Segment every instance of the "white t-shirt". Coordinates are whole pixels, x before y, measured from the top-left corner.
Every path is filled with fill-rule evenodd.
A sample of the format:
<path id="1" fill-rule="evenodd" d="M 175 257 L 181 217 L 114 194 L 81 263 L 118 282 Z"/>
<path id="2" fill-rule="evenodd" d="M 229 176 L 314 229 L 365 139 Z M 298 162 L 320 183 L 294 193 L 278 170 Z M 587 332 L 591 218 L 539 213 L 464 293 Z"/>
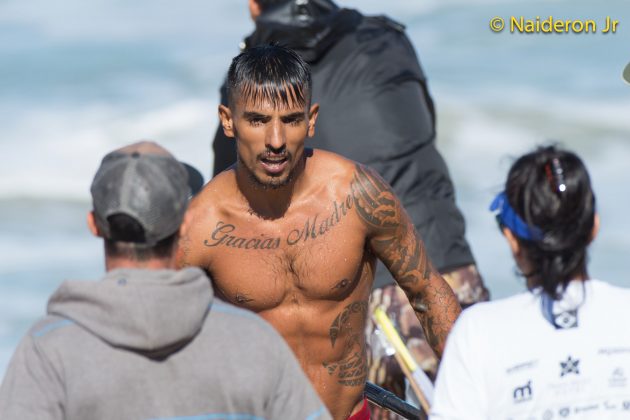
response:
<path id="1" fill-rule="evenodd" d="M 548 420 L 559 419 L 630 419 L 630 290 L 619 288 L 597 280 L 571 282 L 561 302 L 549 306 L 551 300 L 542 299 L 540 294 L 526 293 L 498 301 L 477 304 L 462 313 L 449 336 L 437 379 L 431 419 L 526 419 Z"/>

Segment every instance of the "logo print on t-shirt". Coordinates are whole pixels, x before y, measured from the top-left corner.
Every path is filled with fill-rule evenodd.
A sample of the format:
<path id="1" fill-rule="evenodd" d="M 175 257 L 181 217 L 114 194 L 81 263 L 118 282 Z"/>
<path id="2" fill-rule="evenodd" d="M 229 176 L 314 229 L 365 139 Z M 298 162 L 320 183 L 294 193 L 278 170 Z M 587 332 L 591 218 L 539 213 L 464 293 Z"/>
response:
<path id="1" fill-rule="evenodd" d="M 578 326 L 577 310 L 571 310 L 560 313 L 554 316 L 554 327 L 561 329 L 567 329 L 579 327 Z"/>
<path id="2" fill-rule="evenodd" d="M 566 375 L 573 373 L 577 375 L 579 375 L 580 374 L 579 369 L 579 359 L 574 359 L 570 356 L 568 356 L 568 359 L 564 362 L 560 362 L 561 370 L 560 377 L 564 377 Z"/>
<path id="3" fill-rule="evenodd" d="M 532 393 L 531 379 L 523 386 L 516 387 L 513 391 L 513 399 L 514 403 L 518 403 L 531 400 L 533 391 Z"/>

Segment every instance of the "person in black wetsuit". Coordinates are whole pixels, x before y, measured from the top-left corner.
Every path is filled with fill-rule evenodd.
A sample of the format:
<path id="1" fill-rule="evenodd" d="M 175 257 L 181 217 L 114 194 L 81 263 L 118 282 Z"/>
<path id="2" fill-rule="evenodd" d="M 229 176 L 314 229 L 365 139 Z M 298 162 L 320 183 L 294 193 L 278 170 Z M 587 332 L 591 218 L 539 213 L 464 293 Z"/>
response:
<path id="1" fill-rule="evenodd" d="M 464 235 L 465 227 L 463 216 L 455 204 L 455 193 L 445 162 L 435 146 L 435 111 L 422 68 L 402 25 L 384 16 L 367 17 L 355 10 L 340 8 L 330 0 L 249 0 L 249 8 L 257 29 L 242 42 L 241 49 L 276 42 L 297 51 L 311 66 L 313 78 L 313 101 L 322 105 L 311 146 L 328 150 L 373 167 L 392 185 L 425 242 L 430 258 L 454 290 L 463 307 L 489 298 L 488 292 L 476 269 L 475 261 Z M 378 265 L 370 306 L 383 305 L 396 324 L 423 368 L 431 373 L 435 372 L 437 361 L 423 337 L 422 330 L 404 296 L 383 265 Z M 376 355 L 372 357 L 370 380 L 386 387 L 399 395 L 404 395 L 404 377 L 393 358 Z M 213 141 L 215 175 L 235 163 L 236 155 L 233 139 L 226 138 L 220 126 Z M 225 85 L 221 88 L 222 104 L 227 102 Z M 367 333 L 371 333 L 374 327 L 372 323 Z"/>

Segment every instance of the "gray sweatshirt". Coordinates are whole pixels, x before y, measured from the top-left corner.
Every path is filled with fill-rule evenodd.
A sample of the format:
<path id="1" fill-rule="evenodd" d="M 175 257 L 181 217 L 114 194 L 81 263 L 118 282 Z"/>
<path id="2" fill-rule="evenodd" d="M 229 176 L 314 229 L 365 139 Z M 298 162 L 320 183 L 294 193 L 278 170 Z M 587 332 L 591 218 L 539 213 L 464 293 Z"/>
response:
<path id="1" fill-rule="evenodd" d="M 90 419 L 195 420 L 330 419 L 329 415 L 300 368 L 291 351 L 276 331 L 258 316 L 214 298 L 209 279 L 199 269 L 191 268 L 180 271 L 119 269 L 111 271 L 100 281 L 65 281 L 49 300 L 48 315 L 31 329 L 18 346 L 0 389 L 0 418 L 4 420 L 59 419 L 85 420 Z"/>

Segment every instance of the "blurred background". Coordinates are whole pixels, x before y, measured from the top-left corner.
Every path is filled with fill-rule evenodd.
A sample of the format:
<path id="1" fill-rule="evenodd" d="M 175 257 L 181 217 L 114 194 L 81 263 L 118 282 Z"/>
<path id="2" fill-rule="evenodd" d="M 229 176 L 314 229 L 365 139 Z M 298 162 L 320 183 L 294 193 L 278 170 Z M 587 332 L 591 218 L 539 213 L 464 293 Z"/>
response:
<path id="1" fill-rule="evenodd" d="M 136 0 L 132 2 L 116 0 L 28 0 L 0 0 L 0 283 L 0 377 L 19 340 L 34 320 L 45 314 L 46 299 L 64 279 L 98 279 L 104 271 L 101 242 L 89 235 L 84 219 L 90 207 L 89 185 L 104 153 L 139 139 L 155 139 L 209 177 L 212 162 L 211 141 L 217 125 L 218 89 L 232 57 L 237 54 L 239 41 L 253 29 L 245 0 Z M 494 299 L 524 290 L 523 282 L 515 275 L 512 259 L 487 208 L 494 194 L 498 192 L 514 157 L 552 139 L 583 156 L 593 178 L 602 223 L 601 234 L 591 249 L 590 275 L 630 288 L 630 218 L 626 217 L 630 203 L 630 87 L 621 80 L 622 69 L 630 60 L 630 10 L 626 0 L 589 1 L 583 0 L 426 0 L 339 0 L 337 4 L 373 14 L 385 14 L 405 24 L 426 72 L 438 112 L 438 146 L 448 162 L 457 190 L 458 202 L 467 219 L 467 236 Z M 492 16 L 514 16 L 594 19 L 601 23 L 606 15 L 620 21 L 617 34 L 494 34 L 488 27 Z"/>

